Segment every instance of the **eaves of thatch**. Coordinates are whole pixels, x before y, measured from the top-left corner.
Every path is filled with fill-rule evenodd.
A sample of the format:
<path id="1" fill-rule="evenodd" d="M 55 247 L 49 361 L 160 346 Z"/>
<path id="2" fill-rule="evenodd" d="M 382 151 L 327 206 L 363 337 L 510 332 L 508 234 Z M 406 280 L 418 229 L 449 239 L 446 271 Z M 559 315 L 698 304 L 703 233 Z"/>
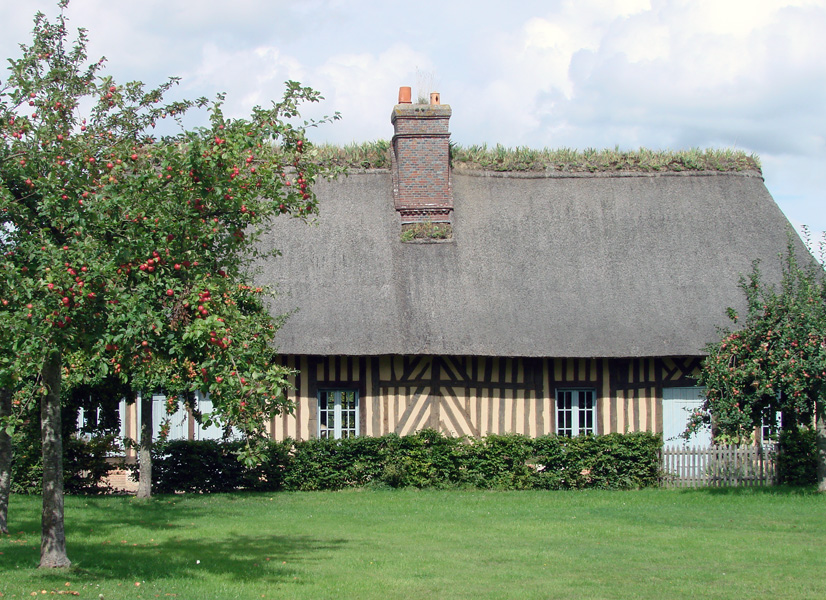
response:
<path id="1" fill-rule="evenodd" d="M 632 357 L 698 355 L 728 321 L 725 308 L 744 304 L 738 281 L 758 258 L 768 280 L 779 280 L 780 256 L 786 249 L 790 226 L 756 172 L 726 173 L 713 172 L 526 175 L 494 173 L 452 174 L 453 240 L 436 243 L 401 243 L 400 220 L 395 208 L 391 173 L 383 170 L 357 173 L 317 185 L 320 215 L 316 226 L 280 218 L 263 243 L 279 248 L 284 255 L 263 265 L 261 280 L 276 285 L 280 293 L 272 308 L 277 313 L 293 312 L 277 338 L 281 353 L 321 355 L 435 354 L 540 357 Z"/>

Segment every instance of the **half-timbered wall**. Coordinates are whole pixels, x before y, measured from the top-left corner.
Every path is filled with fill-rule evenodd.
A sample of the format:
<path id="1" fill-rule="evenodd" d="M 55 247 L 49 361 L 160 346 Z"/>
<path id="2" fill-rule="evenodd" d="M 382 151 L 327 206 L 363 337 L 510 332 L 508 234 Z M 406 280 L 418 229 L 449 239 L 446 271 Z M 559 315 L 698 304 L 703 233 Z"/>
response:
<path id="1" fill-rule="evenodd" d="M 296 370 L 290 398 L 295 404 L 294 414 L 273 419 L 270 428 L 274 439 L 310 439 L 318 433 L 318 390 L 323 389 L 357 389 L 359 393 L 359 430 L 362 435 L 377 436 L 393 432 L 403 435 L 425 428 L 433 428 L 452 435 L 484 436 L 490 433 L 516 433 L 537 436 L 555 432 L 556 422 L 556 390 L 561 388 L 592 389 L 596 391 L 596 420 L 598 433 L 641 431 L 662 432 L 662 388 L 693 385 L 700 359 L 695 357 L 624 359 L 557 359 L 451 356 L 392 356 L 375 357 L 320 356 L 287 356 L 283 363 Z"/>

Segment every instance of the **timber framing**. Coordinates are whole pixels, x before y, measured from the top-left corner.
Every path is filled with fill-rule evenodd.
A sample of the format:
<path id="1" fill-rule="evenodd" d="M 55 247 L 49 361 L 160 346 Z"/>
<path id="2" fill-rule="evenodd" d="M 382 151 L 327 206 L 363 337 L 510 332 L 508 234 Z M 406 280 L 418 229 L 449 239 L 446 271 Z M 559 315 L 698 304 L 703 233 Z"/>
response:
<path id="1" fill-rule="evenodd" d="M 597 401 L 596 417 L 598 434 L 644 430 L 663 432 L 662 415 L 658 404 L 663 388 L 694 386 L 699 364 L 699 357 L 634 358 L 630 359 L 587 359 L 410 355 L 380 356 L 282 356 L 283 364 L 298 371 L 290 398 L 295 404 L 295 414 L 272 420 L 271 433 L 275 439 L 308 439 L 316 436 L 318 427 L 318 392 L 327 389 L 358 389 L 360 401 L 360 431 L 367 435 L 406 434 L 424 428 L 434 428 L 450 434 L 478 437 L 489 434 L 516 433 L 535 436 L 555 433 L 555 398 L 558 389 L 594 389 Z"/>

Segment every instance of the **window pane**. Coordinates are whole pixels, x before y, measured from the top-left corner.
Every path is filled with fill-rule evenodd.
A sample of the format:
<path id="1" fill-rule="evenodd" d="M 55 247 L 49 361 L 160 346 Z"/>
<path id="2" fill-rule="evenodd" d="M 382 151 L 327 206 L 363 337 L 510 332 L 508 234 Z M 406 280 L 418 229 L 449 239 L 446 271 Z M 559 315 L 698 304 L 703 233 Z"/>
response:
<path id="1" fill-rule="evenodd" d="M 559 435 L 572 436 L 572 391 L 559 390 L 557 394 L 557 432 Z"/>
<path id="2" fill-rule="evenodd" d="M 594 434 L 594 393 L 590 390 L 581 390 L 579 393 L 579 434 Z"/>
<path id="3" fill-rule="evenodd" d="M 332 415 L 326 410 L 319 410 L 319 433 L 320 437 L 324 438 L 328 437 L 328 424 L 332 419 Z M 331 422 L 330 425 L 334 425 Z"/>

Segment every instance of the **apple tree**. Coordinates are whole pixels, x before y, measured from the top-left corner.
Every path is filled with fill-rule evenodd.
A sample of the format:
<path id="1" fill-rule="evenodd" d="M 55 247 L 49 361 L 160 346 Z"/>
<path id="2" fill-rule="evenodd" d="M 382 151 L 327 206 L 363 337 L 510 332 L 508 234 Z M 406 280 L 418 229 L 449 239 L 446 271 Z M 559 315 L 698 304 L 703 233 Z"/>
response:
<path id="1" fill-rule="evenodd" d="M 740 281 L 747 301 L 747 311 L 741 327 L 723 331 L 720 341 L 708 346 L 699 381 L 705 387 L 706 399 L 702 410 L 694 414 L 690 421 L 689 429 L 712 422 L 717 431 L 735 439 L 745 439 L 768 418 L 772 421 L 777 413 L 782 414 L 782 427 L 788 430 L 815 425 L 817 435 L 819 491 L 826 491 L 826 280 L 822 267 L 810 259 L 805 266 L 799 265 L 791 242 L 784 263 L 783 276 L 779 289 L 764 283 L 756 263 L 749 278 Z M 730 309 L 729 314 L 734 323 L 739 323 L 739 316 Z"/>
<path id="2" fill-rule="evenodd" d="M 9 76 L 0 85 L 0 312 L 4 329 L 3 350 L 8 353 L 0 377 L 14 389 L 26 381 L 40 403 L 44 469 L 41 567 L 69 566 L 63 524 L 60 407 L 61 385 L 71 368 L 64 359 L 68 354 L 83 353 L 93 371 L 120 376 L 136 390 L 162 386 L 173 397 L 200 390 L 211 394 L 217 417 L 254 438 L 271 414 L 287 409 L 283 394 L 286 370 L 271 361 L 271 335 L 277 325 L 263 308 L 265 290 L 251 285 L 250 265 L 261 258 L 256 242 L 271 218 L 284 214 L 305 218 L 317 210 L 312 184 L 325 170 L 313 160 L 304 127 L 315 123 L 295 124 L 300 103 L 318 101 L 318 92 L 288 81 L 284 99 L 268 108 L 255 108 L 248 119 L 225 118 L 219 100 L 164 102 L 164 95 L 177 81 L 173 79 L 149 91 L 139 82 L 119 84 L 103 73 L 104 60 L 87 64 L 85 31 L 69 42 L 63 0 L 55 22 L 36 14 L 32 44 L 21 46 L 22 57 L 10 61 Z M 158 139 L 153 130 L 163 119 L 177 121 L 185 111 L 209 106 L 209 126 Z M 254 445 L 249 443 L 247 458 L 254 461 Z"/>

